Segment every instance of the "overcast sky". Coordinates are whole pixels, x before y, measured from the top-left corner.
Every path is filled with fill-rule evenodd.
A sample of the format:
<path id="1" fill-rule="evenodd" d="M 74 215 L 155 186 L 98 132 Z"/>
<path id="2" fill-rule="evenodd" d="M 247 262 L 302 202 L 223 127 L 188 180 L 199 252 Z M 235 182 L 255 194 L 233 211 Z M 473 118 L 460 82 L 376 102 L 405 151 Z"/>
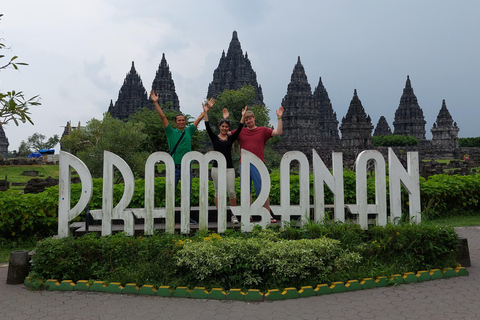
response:
<path id="1" fill-rule="evenodd" d="M 480 18 L 480 0 L 348 1 L 325 1 L 245 0 L 239 1 L 203 0 L 146 1 L 100 0 L 67 1 L 61 0 L 19 0 L 2 2 L 0 10 L 4 15 L 0 23 L 0 36 L 11 51 L 2 50 L 7 57 L 18 54 L 19 60 L 30 64 L 20 70 L 1 70 L 0 75 L 0 88 L 2 92 L 13 90 L 22 91 L 28 96 L 40 95 L 42 106 L 31 108 L 34 125 L 10 123 L 4 128 L 10 144 L 9 150 L 16 150 L 22 140 L 36 132 L 49 136 L 62 134 L 66 121 L 84 125 L 92 118 L 101 119 L 112 99 L 115 104 L 121 86 L 133 62 L 148 92 L 164 52 L 169 65 L 183 112 L 196 116 L 199 112 L 223 50 L 227 51 L 233 31 L 237 30 L 243 53 L 247 52 L 264 94 L 264 101 L 271 111 L 271 119 L 286 93 L 291 74 L 299 55 L 313 92 L 321 76 L 340 122 L 346 113 L 355 89 L 374 126 L 381 115 L 385 116 L 392 130 L 394 117 L 408 74 L 426 121 L 427 138 L 431 138 L 430 131 L 445 98 L 447 107 L 460 129 L 460 137 L 480 137 Z"/>

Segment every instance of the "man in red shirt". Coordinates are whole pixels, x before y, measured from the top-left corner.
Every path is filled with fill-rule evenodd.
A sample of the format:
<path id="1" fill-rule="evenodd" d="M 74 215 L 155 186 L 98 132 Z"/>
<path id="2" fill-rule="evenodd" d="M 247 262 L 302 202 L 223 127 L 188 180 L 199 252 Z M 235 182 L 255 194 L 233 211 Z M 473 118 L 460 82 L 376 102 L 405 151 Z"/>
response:
<path id="1" fill-rule="evenodd" d="M 245 122 L 246 128 L 243 129 L 237 139 L 240 145 L 240 148 L 251 152 L 257 156 L 265 163 L 264 154 L 264 148 L 267 141 L 272 137 L 281 135 L 283 131 L 282 118 L 284 110 L 283 105 L 276 111 L 277 119 L 277 126 L 275 130 L 265 127 L 257 127 L 255 124 L 255 117 L 253 112 L 249 110 L 245 115 Z M 261 188 L 261 179 L 257 168 L 252 163 L 250 166 L 250 180 L 253 182 L 256 195 L 259 195 Z M 270 207 L 270 201 L 268 196 L 264 206 L 271 214 L 271 223 L 276 223 L 277 221 L 273 217 Z M 240 160 L 240 172 L 241 170 L 241 158 Z"/>

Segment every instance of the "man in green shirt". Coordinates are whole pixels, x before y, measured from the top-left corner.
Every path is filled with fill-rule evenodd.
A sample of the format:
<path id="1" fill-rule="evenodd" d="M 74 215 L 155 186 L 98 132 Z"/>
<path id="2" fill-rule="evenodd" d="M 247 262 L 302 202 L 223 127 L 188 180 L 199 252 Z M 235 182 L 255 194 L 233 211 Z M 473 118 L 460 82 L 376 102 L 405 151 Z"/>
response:
<path id="1" fill-rule="evenodd" d="M 169 123 L 158 102 L 159 95 L 155 93 L 152 89 L 149 96 L 154 103 L 155 109 L 160 116 L 165 129 L 169 149 L 175 164 L 175 188 L 176 188 L 181 178 L 181 161 L 183 156 L 191 150 L 191 140 L 193 135 L 196 130 L 199 123 L 204 117 L 204 111 L 197 117 L 193 123 L 186 127 L 186 115 L 180 114 L 175 117 L 175 124 L 176 128 L 173 128 Z M 215 100 L 211 99 L 206 103 L 209 107 L 213 106 Z M 196 224 L 197 223 L 194 219 L 190 218 L 190 223 Z M 191 171 L 190 174 L 190 182 L 191 178 Z M 181 139 L 179 143 L 179 139 Z"/>
<path id="2" fill-rule="evenodd" d="M 160 116 L 164 125 L 169 149 L 175 164 L 175 188 L 176 188 L 181 177 L 181 161 L 183 156 L 191 150 L 191 140 L 193 135 L 196 130 L 199 123 L 204 117 L 204 111 L 199 115 L 192 124 L 186 127 L 186 115 L 180 114 L 175 117 L 175 124 L 176 128 L 173 128 L 169 123 L 158 102 L 158 94 L 155 94 L 154 90 L 151 90 L 150 95 L 151 100 L 154 102 L 155 109 Z M 215 100 L 211 99 L 206 102 L 209 107 L 213 106 Z M 178 142 L 181 137 L 180 143 Z"/>

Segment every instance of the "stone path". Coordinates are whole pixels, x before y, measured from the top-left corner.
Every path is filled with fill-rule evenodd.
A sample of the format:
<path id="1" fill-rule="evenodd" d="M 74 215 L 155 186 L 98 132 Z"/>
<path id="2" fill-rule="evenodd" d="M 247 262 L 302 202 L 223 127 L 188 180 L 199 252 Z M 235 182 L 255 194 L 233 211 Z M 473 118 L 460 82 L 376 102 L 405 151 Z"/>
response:
<path id="1" fill-rule="evenodd" d="M 397 286 L 325 295 L 316 297 L 279 301 L 252 303 L 233 301 L 203 300 L 97 293 L 92 292 L 30 291 L 23 285 L 6 285 L 7 266 L 0 266 L 0 320 L 46 319 L 85 319 L 92 320 L 127 319 L 206 319 L 210 320 L 219 319 L 353 319 L 433 319 L 437 320 L 456 319 L 480 319 L 480 227 L 456 228 L 460 236 L 468 238 L 472 267 L 467 268 L 470 274 L 466 276 Z"/>

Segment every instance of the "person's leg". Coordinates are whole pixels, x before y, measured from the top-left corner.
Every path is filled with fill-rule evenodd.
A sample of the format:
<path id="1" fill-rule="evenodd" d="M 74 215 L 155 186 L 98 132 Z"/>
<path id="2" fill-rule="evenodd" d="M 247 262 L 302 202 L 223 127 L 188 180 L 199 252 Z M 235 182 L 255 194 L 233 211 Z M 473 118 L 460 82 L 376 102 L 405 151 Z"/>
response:
<path id="1" fill-rule="evenodd" d="M 215 205 L 218 209 L 218 168 L 216 167 L 212 167 L 211 172 L 212 179 L 214 184 L 214 197 Z"/>
<path id="2" fill-rule="evenodd" d="M 181 168 L 177 168 L 177 166 L 176 165 L 175 172 L 175 189 L 177 189 L 178 184 L 181 179 Z M 190 168 L 190 197 L 192 193 L 192 172 Z M 190 218 L 190 223 L 195 224 L 197 223 L 194 219 Z"/>
<path id="3" fill-rule="evenodd" d="M 260 194 L 261 190 L 261 177 L 259 172 L 257 168 L 252 164 L 251 163 L 250 171 L 250 175 L 254 185 L 255 192 L 257 196 Z M 271 223 L 276 223 L 277 221 L 273 216 L 272 212 L 271 212 L 269 196 L 268 196 L 263 206 L 263 207 L 267 209 L 270 214 L 271 218 Z"/>
<path id="4" fill-rule="evenodd" d="M 176 189 L 181 178 L 181 169 L 176 167 L 175 170 L 175 189 Z"/>
<path id="5" fill-rule="evenodd" d="M 192 195 L 192 187 L 193 179 L 192 170 L 190 166 L 190 172 L 189 170 L 190 176 L 190 198 Z M 190 217 L 190 223 L 192 224 L 196 224 L 197 222 L 197 221 Z"/>
<path id="6" fill-rule="evenodd" d="M 235 173 L 233 168 L 228 168 L 227 171 L 227 191 L 229 198 L 229 205 L 232 206 L 236 206 L 237 202 L 236 200 L 235 185 Z M 236 216 L 235 216 L 232 211 L 231 220 L 234 224 L 238 224 L 239 222 Z"/>

